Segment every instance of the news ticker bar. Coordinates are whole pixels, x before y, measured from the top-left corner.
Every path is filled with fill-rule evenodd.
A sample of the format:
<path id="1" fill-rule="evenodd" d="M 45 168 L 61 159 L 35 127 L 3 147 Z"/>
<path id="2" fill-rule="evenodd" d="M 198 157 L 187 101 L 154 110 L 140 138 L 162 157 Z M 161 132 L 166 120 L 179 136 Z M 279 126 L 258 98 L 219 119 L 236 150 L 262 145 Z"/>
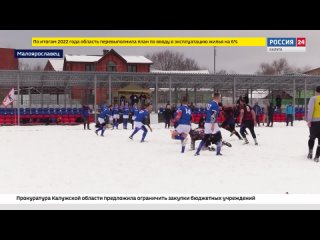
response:
<path id="1" fill-rule="evenodd" d="M 168 195 L 164 194 L 105 194 L 106 195 L 98 194 L 49 194 L 0 194 L 0 204 L 46 204 L 104 204 L 108 205 L 121 204 L 219 204 L 258 204 L 320 204 L 320 194 L 199 194 L 195 195 L 185 194 L 172 194 Z"/>
<path id="2" fill-rule="evenodd" d="M 32 46 L 36 47 L 53 46 L 125 46 L 139 46 L 143 47 L 150 46 L 226 46 L 224 47 L 233 46 L 248 46 L 259 47 L 259 46 L 266 47 L 306 47 L 306 38 L 302 37 L 279 38 L 269 37 L 195 37 L 197 38 L 189 37 L 32 37 Z"/>
<path id="3" fill-rule="evenodd" d="M 199 37 L 195 38 L 191 37 L 169 37 L 171 38 L 163 37 L 32 37 L 32 47 L 88 47 L 92 46 L 99 47 L 104 47 L 108 46 L 113 47 L 164 47 L 168 46 L 179 47 L 191 46 L 198 47 L 206 47 L 217 46 L 224 47 L 255 46 L 255 47 L 266 46 L 266 38 L 260 37 L 253 38 L 243 37 Z"/>

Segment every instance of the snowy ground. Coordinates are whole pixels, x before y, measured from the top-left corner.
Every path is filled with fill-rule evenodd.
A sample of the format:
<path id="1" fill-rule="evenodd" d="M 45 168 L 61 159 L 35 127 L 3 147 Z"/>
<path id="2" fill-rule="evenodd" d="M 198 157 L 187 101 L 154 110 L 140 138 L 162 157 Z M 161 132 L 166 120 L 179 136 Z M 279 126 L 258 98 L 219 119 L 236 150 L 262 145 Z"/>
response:
<path id="1" fill-rule="evenodd" d="M 41 126 L 19 127 L 0 127 L 1 158 L 0 163 L 0 193 L 75 193 L 92 194 L 103 193 L 129 193 L 136 194 L 159 193 L 188 193 L 192 194 L 225 193 L 320 193 L 320 165 L 306 159 L 308 132 L 305 122 L 297 122 L 295 127 L 286 127 L 282 124 L 275 124 L 274 128 L 261 127 L 256 130 L 260 146 L 254 146 L 249 135 L 250 145 L 245 146 L 235 137 L 230 138 L 227 132 L 223 130 L 223 135 L 226 141 L 232 142 L 233 148 L 223 147 L 223 156 L 217 157 L 211 152 L 205 151 L 198 157 L 193 157 L 194 151 L 188 151 L 184 154 L 180 154 L 180 143 L 170 139 L 169 130 L 163 129 L 163 124 L 154 126 L 154 131 L 147 136 L 148 143 L 139 143 L 141 133 L 136 136 L 133 142 L 127 138 L 132 130 L 122 130 L 106 131 L 106 138 L 98 137 L 91 131 L 84 131 L 82 126 Z"/>

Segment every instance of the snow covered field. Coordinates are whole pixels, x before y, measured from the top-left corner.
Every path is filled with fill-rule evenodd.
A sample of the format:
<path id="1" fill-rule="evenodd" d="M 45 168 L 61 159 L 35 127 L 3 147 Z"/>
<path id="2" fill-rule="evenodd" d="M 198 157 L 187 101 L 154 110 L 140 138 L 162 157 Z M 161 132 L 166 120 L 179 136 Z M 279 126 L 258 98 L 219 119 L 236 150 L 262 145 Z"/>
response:
<path id="1" fill-rule="evenodd" d="M 1 148 L 0 171 L 0 193 L 81 193 L 85 194 L 126 193 L 138 194 L 159 193 L 188 193 L 192 194 L 225 193 L 320 193 L 320 165 L 306 159 L 308 134 L 308 130 L 305 122 L 296 122 L 294 127 L 286 127 L 282 124 L 275 124 L 274 128 L 261 127 L 256 129 L 260 146 L 254 146 L 251 136 L 249 136 L 250 145 L 245 146 L 235 137 L 229 137 L 229 133 L 223 130 L 224 139 L 232 143 L 233 148 L 223 147 L 223 157 L 216 157 L 213 152 L 203 151 L 199 157 L 193 157 L 194 151 L 188 151 L 184 154 L 180 154 L 180 142 L 171 140 L 169 130 L 164 129 L 163 124 L 154 126 L 154 131 L 147 136 L 147 143 L 140 143 L 141 133 L 137 134 L 133 142 L 128 138 L 132 130 L 107 130 L 104 138 L 98 137 L 91 131 L 84 131 L 82 126 L 52 126 L 0 127 L 0 142 Z"/>

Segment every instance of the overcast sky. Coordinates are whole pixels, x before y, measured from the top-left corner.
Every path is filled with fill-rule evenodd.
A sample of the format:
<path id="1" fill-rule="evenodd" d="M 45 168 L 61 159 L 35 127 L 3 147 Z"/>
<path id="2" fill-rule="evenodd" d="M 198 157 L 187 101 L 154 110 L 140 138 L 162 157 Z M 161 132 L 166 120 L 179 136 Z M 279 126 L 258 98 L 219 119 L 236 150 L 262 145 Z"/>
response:
<path id="1" fill-rule="evenodd" d="M 219 30 L 206 31 L 202 30 L 183 30 L 179 31 L 171 30 L 153 30 L 149 31 L 131 30 L 110 30 L 100 31 L 94 30 L 78 31 L 66 30 L 24 31 L 15 30 L 9 31 L 0 30 L 0 47 L 6 47 L 24 49 L 32 48 L 31 41 L 31 37 L 61 37 L 65 36 L 90 37 L 109 37 L 126 36 L 131 37 L 135 36 L 144 37 L 156 36 L 167 37 L 177 37 L 181 36 L 190 37 L 264 37 L 307 37 L 307 51 L 304 53 L 268 53 L 265 47 L 217 47 L 216 68 L 217 72 L 222 69 L 239 73 L 254 73 L 261 62 L 268 62 L 283 57 L 287 59 L 291 65 L 298 67 L 310 66 L 312 68 L 320 67 L 320 31 L 294 30 L 277 30 L 273 31 L 257 30 L 238 30 L 234 31 L 230 30 L 223 31 Z M 113 47 L 117 52 L 123 55 L 142 55 L 166 49 L 182 52 L 185 56 L 193 58 L 205 69 L 213 70 L 213 47 Z M 104 47 L 64 47 L 64 54 L 101 54 Z M 41 63 L 43 66 L 47 60 L 34 59 L 36 60 L 22 60 L 31 64 Z"/>

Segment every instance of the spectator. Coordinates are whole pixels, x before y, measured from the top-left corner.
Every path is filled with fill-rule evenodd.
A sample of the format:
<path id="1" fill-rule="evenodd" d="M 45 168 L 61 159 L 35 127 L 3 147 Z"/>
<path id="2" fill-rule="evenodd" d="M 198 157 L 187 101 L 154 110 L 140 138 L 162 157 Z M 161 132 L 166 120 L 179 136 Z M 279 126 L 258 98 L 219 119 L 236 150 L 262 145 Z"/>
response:
<path id="1" fill-rule="evenodd" d="M 289 103 L 286 108 L 285 110 L 286 118 L 286 126 L 288 126 L 290 121 L 291 125 L 292 127 L 293 125 L 293 117 L 295 113 L 295 111 L 294 106 L 290 103 Z"/>
<path id="2" fill-rule="evenodd" d="M 136 95 L 134 95 L 133 98 L 135 104 L 138 104 L 139 102 L 139 97 Z"/>
<path id="3" fill-rule="evenodd" d="M 173 120 L 175 117 L 175 115 L 177 108 L 175 104 L 173 106 L 172 104 L 171 112 L 172 116 L 171 117 Z"/>
<path id="4" fill-rule="evenodd" d="M 236 103 L 237 106 L 241 105 L 240 104 L 240 102 L 243 97 L 241 96 L 240 96 Z"/>
<path id="5" fill-rule="evenodd" d="M 170 104 L 167 104 L 164 112 L 165 126 L 166 129 L 168 125 L 168 128 L 170 128 L 170 124 L 172 117 L 172 110 Z"/>
<path id="6" fill-rule="evenodd" d="M 275 108 L 276 107 L 274 107 L 272 102 L 270 102 L 270 105 L 268 107 L 268 122 L 267 127 L 273 127 L 273 119 Z"/>
<path id="7" fill-rule="evenodd" d="M 141 107 L 143 108 L 146 103 L 147 96 L 145 94 L 141 94 L 139 98 L 141 103 Z"/>
<path id="8" fill-rule="evenodd" d="M 84 125 L 84 130 L 86 130 L 86 126 L 88 130 L 91 130 L 89 124 L 90 126 L 89 116 L 90 118 L 90 107 L 86 104 L 84 104 L 82 108 L 82 113 Z"/>
<path id="9" fill-rule="evenodd" d="M 244 98 L 243 98 L 245 102 L 246 105 L 250 104 L 249 103 L 249 99 L 248 94 L 245 94 Z"/>
<path id="10" fill-rule="evenodd" d="M 130 97 L 130 105 L 133 106 L 134 104 L 134 94 L 132 93 Z"/>
<path id="11" fill-rule="evenodd" d="M 261 108 L 258 103 L 259 102 L 256 102 L 253 108 L 253 110 L 255 113 L 256 117 L 256 121 L 258 125 L 259 127 L 260 125 L 260 120 L 261 112 Z"/>
<path id="12" fill-rule="evenodd" d="M 276 107 L 278 112 L 281 113 L 282 111 L 281 110 L 282 104 L 282 100 L 280 95 L 277 95 L 275 102 L 276 100 Z"/>
<path id="13" fill-rule="evenodd" d="M 263 119 L 263 127 L 264 125 L 264 124 L 268 122 L 268 104 L 266 103 L 264 103 L 263 112 L 263 116 L 264 114 Z"/>
<path id="14" fill-rule="evenodd" d="M 123 106 L 124 106 L 124 105 L 126 101 L 126 97 L 125 96 L 121 96 L 120 99 L 120 105 Z"/>
<path id="15" fill-rule="evenodd" d="M 195 107 L 193 102 L 190 103 L 190 108 L 192 113 L 195 111 L 196 107 Z"/>

